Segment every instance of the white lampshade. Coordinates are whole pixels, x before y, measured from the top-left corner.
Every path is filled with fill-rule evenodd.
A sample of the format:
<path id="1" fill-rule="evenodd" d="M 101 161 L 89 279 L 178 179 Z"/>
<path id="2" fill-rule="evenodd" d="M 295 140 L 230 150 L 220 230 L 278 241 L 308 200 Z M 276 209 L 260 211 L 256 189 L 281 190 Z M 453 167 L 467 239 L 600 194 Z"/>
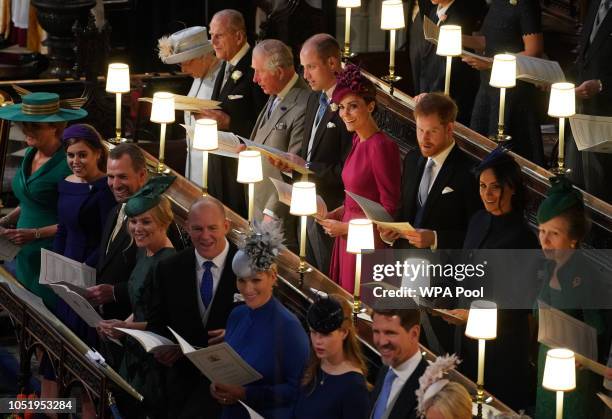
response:
<path id="1" fill-rule="evenodd" d="M 369 253 L 374 251 L 374 235 L 372 222 L 368 219 L 352 219 L 349 223 L 346 252 L 357 254 Z"/>
<path id="2" fill-rule="evenodd" d="M 483 300 L 476 300 L 471 303 L 465 334 L 470 338 L 477 339 L 491 340 L 496 338 L 497 324 L 497 306 L 494 302 Z"/>
<path id="3" fill-rule="evenodd" d="M 316 193 L 316 185 L 312 182 L 294 182 L 292 188 L 292 192 L 290 209 L 290 213 L 297 216 L 309 216 L 314 214 L 317 212 Z"/>
<path id="4" fill-rule="evenodd" d="M 382 2 L 381 25 L 381 29 L 386 30 L 393 30 L 400 29 L 405 27 L 403 4 L 401 0 L 386 0 Z"/>
<path id="5" fill-rule="evenodd" d="M 510 88 L 516 86 L 516 57 L 509 54 L 498 54 L 494 56 L 494 60 L 491 72 L 490 85 L 497 88 Z"/>
<path id="6" fill-rule="evenodd" d="M 442 56 L 457 56 L 461 55 L 462 49 L 462 31 L 460 26 L 456 25 L 442 25 L 440 29 L 437 47 L 436 54 Z"/>
<path id="7" fill-rule="evenodd" d="M 200 119 L 195 122 L 193 145 L 193 148 L 197 150 L 208 151 L 216 150 L 218 147 L 218 140 L 217 121 L 210 119 Z"/>
<path id="8" fill-rule="evenodd" d="M 107 77 L 106 82 L 106 91 L 112 93 L 126 93 L 130 91 L 130 80 L 129 67 L 127 64 L 119 63 L 111 63 L 108 67 Z"/>
<path id="9" fill-rule="evenodd" d="M 361 0 L 338 0 L 337 5 L 337 7 L 342 8 L 356 8 L 361 6 Z"/>
<path id="10" fill-rule="evenodd" d="M 261 155 L 259 151 L 253 150 L 246 150 L 239 153 L 237 176 L 237 182 L 242 183 L 255 183 L 263 180 L 262 165 Z"/>
<path id="11" fill-rule="evenodd" d="M 175 101 L 173 93 L 163 92 L 154 93 L 150 121 L 158 123 L 171 123 L 175 121 Z"/>
<path id="12" fill-rule="evenodd" d="M 542 386 L 547 389 L 554 391 L 569 391 L 575 389 L 576 385 L 575 366 L 575 357 L 574 352 L 568 349 L 551 349 L 547 351 L 545 366 L 543 377 Z"/>
<path id="13" fill-rule="evenodd" d="M 550 98 L 549 102 L 548 115 L 559 118 L 564 117 L 569 117 L 575 115 L 575 85 L 571 83 L 564 83 L 555 83 L 551 85 Z"/>

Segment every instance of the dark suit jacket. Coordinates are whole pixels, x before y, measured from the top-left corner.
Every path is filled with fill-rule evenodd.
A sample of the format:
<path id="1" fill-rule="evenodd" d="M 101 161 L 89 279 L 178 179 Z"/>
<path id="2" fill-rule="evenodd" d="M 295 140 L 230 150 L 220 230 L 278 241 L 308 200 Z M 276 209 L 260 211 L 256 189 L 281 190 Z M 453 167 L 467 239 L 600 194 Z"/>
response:
<path id="1" fill-rule="evenodd" d="M 337 112 L 332 111 L 329 105 L 318 126 L 314 137 L 309 160 L 311 169 L 315 174 L 308 177 L 317 184 L 317 194 L 321 195 L 330 210 L 342 205 L 344 198 L 344 187 L 341 176 L 344 162 L 351 149 L 353 134 L 348 132 L 344 123 Z M 304 135 L 299 156 L 308 161 L 307 152 L 315 118 L 319 105 L 320 92 L 312 92 L 307 103 L 304 124 Z"/>
<path id="2" fill-rule="evenodd" d="M 216 79 L 211 99 L 220 101 L 222 110 L 230 116 L 230 122 L 229 131 L 241 136 L 248 138 L 254 126 L 258 115 L 266 102 L 267 97 L 257 84 L 253 82 L 253 71 L 251 67 L 251 49 L 235 66 L 234 72 L 238 71 L 242 73 L 241 77 L 234 81 L 230 75 L 225 85 L 221 88 L 227 62 L 223 62 Z M 209 157 L 209 179 L 208 192 L 243 217 L 247 218 L 247 211 L 244 186 L 236 182 L 237 168 L 237 160 L 212 154 Z"/>
<path id="3" fill-rule="evenodd" d="M 603 87 L 602 92 L 590 99 L 582 100 L 582 113 L 594 115 L 612 116 L 612 67 L 610 63 L 612 59 L 612 10 L 609 11 L 598 30 L 592 43 L 590 43 L 590 38 L 600 2 L 594 0 L 590 2 L 588 12 L 582 30 L 579 48 L 579 52 L 576 63 L 576 87 L 586 80 L 597 79 L 602 81 Z"/>
<path id="4" fill-rule="evenodd" d="M 461 249 L 463 244 L 469 220 L 475 211 L 483 206 L 478 195 L 478 185 L 475 177 L 471 172 L 473 164 L 464 152 L 455 144 L 439 172 L 431 188 L 424 208 L 420 223 L 414 224 L 418 209 L 417 198 L 418 190 L 427 159 L 422 156 L 419 150 L 414 150 L 407 154 L 404 160 L 404 167 L 402 175 L 402 192 L 401 205 L 397 217 L 398 221 L 409 221 L 415 227 L 436 230 L 439 249 Z M 406 247 L 408 243 L 404 240 L 397 240 L 396 247 Z M 446 189 L 448 193 L 442 193 Z"/>
<path id="5" fill-rule="evenodd" d="M 480 78 L 479 72 L 472 68 L 457 57 L 452 60 L 450 92 L 452 97 L 456 100 L 459 110 L 458 120 L 466 125 L 469 123 L 475 97 L 475 93 L 478 89 Z M 422 38 L 419 57 L 420 61 L 418 73 L 418 90 L 414 93 L 444 91 L 446 67 L 446 57 L 436 55 L 436 44 L 426 41 L 422 31 L 417 36 Z M 470 35 L 480 28 L 480 24 L 486 12 L 486 4 L 484 0 L 455 0 L 446 12 L 446 18 L 442 24 L 461 25 L 463 34 Z M 417 19 L 422 19 L 427 15 L 435 24 L 439 21 L 436 13 L 437 5 L 432 4 L 430 0 L 418 0 L 420 11 Z"/>
<path id="6" fill-rule="evenodd" d="M 231 243 L 218 287 L 215 293 L 206 326 L 202 323 L 197 299 L 201 297 L 195 281 L 196 269 L 196 261 L 194 248 L 188 248 L 160 262 L 156 267 L 153 278 L 154 289 L 147 329 L 173 339 L 169 326 L 194 347 L 207 347 L 208 330 L 224 329 L 231 310 L 235 307 L 234 294 L 238 292 L 236 286 L 236 278 L 232 271 L 231 264 L 237 248 Z M 175 417 L 189 417 L 196 413 L 203 414 L 202 408 L 214 408 L 208 389 L 208 383 L 203 375 L 186 357 L 182 357 L 172 367 L 167 369 L 167 384 L 168 406 L 174 406 L 175 412 L 183 412 Z"/>
<path id="7" fill-rule="evenodd" d="M 115 301 L 102 306 L 102 314 L 105 319 L 126 319 L 132 312 L 131 303 L 128 291 L 128 280 L 136 262 L 137 247 L 129 235 L 127 228 L 127 221 L 124 221 L 114 240 L 108 245 L 113 230 L 122 204 L 118 204 L 109 214 L 102 232 L 97 269 L 97 284 L 110 284 L 114 286 Z M 168 236 L 177 252 L 185 248 L 185 240 L 182 236 L 180 228 L 173 222 L 168 229 Z"/>
<path id="8" fill-rule="evenodd" d="M 416 410 L 417 402 L 415 392 L 419 387 L 419 379 L 423 374 L 428 365 L 426 359 L 422 358 L 420 363 L 401 389 L 395 402 L 391 407 L 391 411 L 387 414 L 387 419 L 417 419 L 417 414 Z M 383 367 L 378 373 L 374 389 L 371 395 L 371 400 L 372 410 L 381 391 L 385 376 L 389 367 Z"/>
<path id="9" fill-rule="evenodd" d="M 310 161 L 310 168 L 315 174 L 309 176 L 309 180 L 315 181 L 317 189 L 317 194 L 322 197 L 330 211 L 343 204 L 344 194 L 344 187 L 341 175 L 344 163 L 351 149 L 353 134 L 348 132 L 344 123 L 337 112 L 332 111 L 329 105 L 316 130 L 310 155 L 308 157 L 308 146 L 311 136 L 314 122 L 319 105 L 320 92 L 311 92 L 306 107 L 303 138 L 299 156 Z M 308 237 L 306 253 L 307 261 L 324 273 L 328 273 L 334 240 L 324 232 L 321 226 L 309 218 L 308 223 Z M 299 175 L 295 171 L 293 179 L 298 179 Z"/>
<path id="10" fill-rule="evenodd" d="M 107 219 L 104 228 L 102 232 L 97 269 L 97 284 L 110 284 L 114 286 L 114 295 L 116 301 L 103 305 L 102 311 L 103 317 L 107 319 L 126 319 L 132 311 L 127 286 L 127 282 L 136 262 L 136 256 L 137 248 L 130 237 L 124 222 L 115 239 L 106 250 L 120 210 L 121 204 L 112 209 Z"/>

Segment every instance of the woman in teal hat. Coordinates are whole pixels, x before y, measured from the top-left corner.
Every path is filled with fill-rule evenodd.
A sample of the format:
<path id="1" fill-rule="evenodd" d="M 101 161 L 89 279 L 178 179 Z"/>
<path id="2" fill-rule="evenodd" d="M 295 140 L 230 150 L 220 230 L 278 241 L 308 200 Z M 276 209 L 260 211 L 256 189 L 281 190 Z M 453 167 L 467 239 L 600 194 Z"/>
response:
<path id="1" fill-rule="evenodd" d="M 124 212 L 128 218 L 128 231 L 139 250 L 136 263 L 128 282 L 128 290 L 132 307 L 132 314 L 125 320 L 112 319 L 102 321 L 99 326 L 100 332 L 107 337 L 120 338 L 125 335 L 114 328 L 124 328 L 145 330 L 151 299 L 152 286 L 151 275 L 159 261 L 176 253 L 167 235 L 167 230 L 173 219 L 173 215 L 169 200 L 162 195 L 175 179 L 171 176 L 159 176 L 152 179 L 138 192 L 127 201 Z M 144 396 L 144 409 L 135 406 L 133 411 L 127 417 L 142 417 L 146 415 L 151 418 L 163 417 L 166 411 L 163 390 L 163 366 L 156 361 L 151 354 L 146 353 L 137 341 L 128 337 L 125 342 L 125 352 L 118 372 L 138 391 Z"/>
<path id="2" fill-rule="evenodd" d="M 605 357 L 609 342 L 603 315 L 600 309 L 606 303 L 598 300 L 598 296 L 607 295 L 600 286 L 605 283 L 590 261 L 578 250 L 589 229 L 589 221 L 586 217 L 581 193 L 564 177 L 550 179 L 552 184 L 547 197 L 538 208 L 537 219 L 539 226 L 539 240 L 547 262 L 542 276 L 544 279 L 539 296 L 543 302 L 592 326 L 597 332 L 600 347 L 607 349 L 597 352 Z M 576 370 L 576 389 L 565 394 L 564 405 L 564 418 L 592 418 L 599 417 L 597 412 L 601 404 L 597 399 L 596 394 L 603 380 L 585 368 Z M 555 414 L 555 392 L 542 388 L 542 383 L 546 354 L 550 347 L 540 343 L 538 358 L 538 372 L 536 412 L 535 417 L 539 419 L 553 418 Z"/>
<path id="3" fill-rule="evenodd" d="M 81 109 L 66 109 L 60 107 L 60 100 L 58 94 L 38 92 L 22 96 L 22 103 L 10 105 L 0 108 L 0 118 L 17 122 L 23 131 L 28 148 L 13 180 L 12 187 L 20 205 L 0 220 L 0 233 L 16 244 L 22 246 L 16 258 L 17 270 L 17 279 L 32 292 L 41 297 L 50 308 L 54 308 L 57 299 L 52 291 L 38 283 L 40 268 L 40 248 L 51 249 L 57 228 L 58 183 L 71 173 L 66 161 L 66 155 L 61 143 L 61 136 L 67 122 L 85 117 L 87 112 Z"/>

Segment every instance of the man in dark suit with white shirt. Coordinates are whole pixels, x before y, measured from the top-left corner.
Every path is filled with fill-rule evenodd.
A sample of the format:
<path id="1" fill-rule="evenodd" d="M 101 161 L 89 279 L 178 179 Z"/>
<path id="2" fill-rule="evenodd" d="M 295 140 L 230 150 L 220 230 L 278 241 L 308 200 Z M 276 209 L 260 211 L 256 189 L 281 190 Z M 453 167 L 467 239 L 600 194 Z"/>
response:
<path id="1" fill-rule="evenodd" d="M 381 237 L 388 242 L 396 241 L 396 247 L 409 247 L 439 249 L 458 249 L 462 247 L 469 221 L 474 212 L 481 207 L 476 179 L 471 172 L 473 164 L 468 157 L 455 143 L 453 137 L 454 124 L 458 109 L 452 99 L 440 93 L 430 93 L 422 96 L 414 111 L 419 149 L 408 153 L 404 159 L 404 167 L 402 177 L 402 195 L 400 209 L 396 217 L 397 221 L 409 221 L 416 230 L 398 233 L 385 229 L 381 229 Z"/>
<path id="2" fill-rule="evenodd" d="M 419 349 L 420 325 L 420 313 L 418 308 L 385 309 L 375 308 L 372 316 L 373 320 L 372 327 L 374 343 L 381 356 L 384 367 L 379 371 L 371 398 L 372 404 L 371 419 L 416 419 L 417 415 L 416 409 L 417 403 L 415 392 L 419 387 L 419 379 L 427 367 L 427 362 L 423 357 Z"/>
<path id="3" fill-rule="evenodd" d="M 159 334 L 173 338 L 167 327 L 170 327 L 192 345 L 198 347 L 205 347 L 223 340 L 227 318 L 235 305 L 234 296 L 237 292 L 235 276 L 230 265 L 237 248 L 225 238 L 230 228 L 222 203 L 211 196 L 205 196 L 196 201 L 190 209 L 187 222 L 188 231 L 194 247 L 185 250 L 160 262 L 154 271 L 151 309 L 149 313 L 147 329 Z M 221 407 L 213 401 L 208 390 L 209 383 L 199 370 L 177 348 L 155 353 L 156 360 L 168 366 L 166 392 L 173 417 L 216 417 L 214 413 Z"/>
<path id="4" fill-rule="evenodd" d="M 217 58 L 224 60 L 217 75 L 211 98 L 221 102 L 221 110 L 205 110 L 198 114 L 198 118 L 211 118 L 217 120 L 219 130 L 226 131 L 245 137 L 250 135 L 258 115 L 267 100 L 267 96 L 253 80 L 254 72 L 251 66 L 252 50 L 247 41 L 245 21 L 241 13 L 230 8 L 216 13 L 210 22 L 209 29 L 212 44 Z M 219 199 L 226 205 L 239 214 L 246 218 L 246 205 L 243 185 L 236 183 L 237 167 L 237 160 L 212 154 L 209 158 L 209 193 Z"/>

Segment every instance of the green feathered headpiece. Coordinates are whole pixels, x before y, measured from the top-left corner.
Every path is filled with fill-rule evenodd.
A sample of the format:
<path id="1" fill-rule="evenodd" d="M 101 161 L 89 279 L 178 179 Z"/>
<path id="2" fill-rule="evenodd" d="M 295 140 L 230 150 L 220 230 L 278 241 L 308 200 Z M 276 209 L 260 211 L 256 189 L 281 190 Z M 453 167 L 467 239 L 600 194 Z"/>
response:
<path id="1" fill-rule="evenodd" d="M 125 214 L 129 217 L 134 217 L 143 213 L 158 205 L 161 199 L 161 196 L 175 180 L 176 176 L 157 176 L 152 178 L 136 193 L 127 201 L 125 208 Z"/>
<path id="2" fill-rule="evenodd" d="M 567 178 L 563 177 L 555 177 L 550 179 L 551 181 L 551 188 L 549 189 L 547 198 L 541 203 L 537 213 L 537 220 L 539 224 L 541 224 L 561 214 L 567 210 L 577 205 L 582 205 L 583 201 L 581 193 L 577 190 Z"/>

